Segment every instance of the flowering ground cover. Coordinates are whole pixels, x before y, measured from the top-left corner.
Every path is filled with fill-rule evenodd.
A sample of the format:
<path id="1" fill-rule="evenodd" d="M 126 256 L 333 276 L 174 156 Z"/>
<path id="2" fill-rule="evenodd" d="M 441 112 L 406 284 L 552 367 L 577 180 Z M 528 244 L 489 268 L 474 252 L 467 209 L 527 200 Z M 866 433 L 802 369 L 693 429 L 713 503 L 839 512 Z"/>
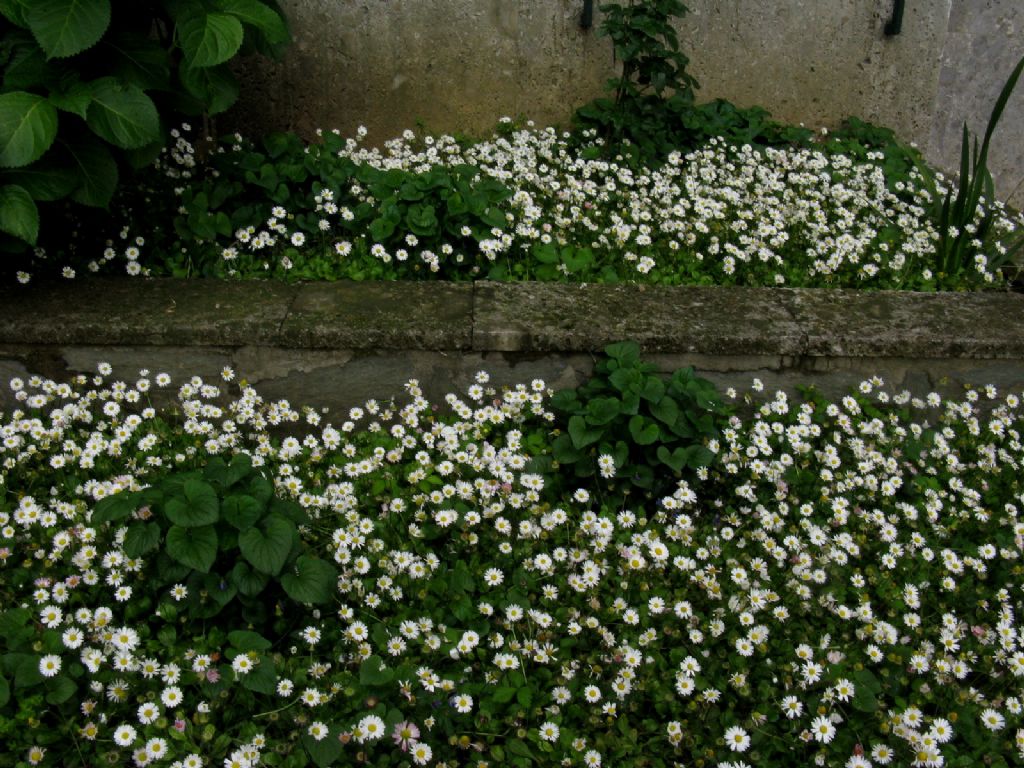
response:
<path id="1" fill-rule="evenodd" d="M 1020 399 L 989 386 L 948 400 L 933 393 L 892 392 L 876 378 L 840 400 L 750 390 L 718 397 L 690 373 L 653 385 L 630 345 L 617 345 L 601 370 L 612 390 L 591 386 L 553 399 L 541 380 L 498 391 L 484 374 L 437 409 L 412 381 L 402 403 L 369 402 L 347 414 L 325 414 L 263 399 L 229 370 L 217 384 L 145 371 L 120 379 L 106 366 L 69 384 L 36 379 L 10 382 L 20 405 L 0 421 L 0 765 L 304 766 L 309 765 L 722 766 L 1017 765 L 1023 761 L 1020 558 L 1024 540 Z M 150 399 L 176 390 L 173 407 L 154 407 Z M 641 461 L 659 483 L 637 482 Z"/>
<path id="2" fill-rule="evenodd" d="M 71 276 L 106 271 L 143 275 L 270 277 L 286 279 L 526 279 L 706 285 L 768 285 L 926 290 L 977 288 L 1005 284 L 1002 274 L 1023 220 L 996 200 L 980 198 L 964 234 L 948 226 L 947 238 L 970 234 L 955 265 L 941 255 L 938 211 L 947 189 L 946 179 L 927 168 L 917 151 L 862 126 L 853 138 L 819 138 L 790 145 L 766 146 L 714 138 L 695 149 L 671 152 L 663 164 L 647 165 L 611 152 L 593 133 L 572 134 L 503 123 L 490 139 L 475 142 L 406 133 L 378 149 L 364 147 L 365 130 L 348 140 L 328 131 L 310 145 L 293 136 L 273 135 L 258 143 L 236 136 L 197 152 L 189 133 L 174 131 L 175 143 L 121 198 L 112 215 L 59 228 L 59 239 L 37 251 L 35 266 L 18 272 L 24 282 L 34 270 Z"/>

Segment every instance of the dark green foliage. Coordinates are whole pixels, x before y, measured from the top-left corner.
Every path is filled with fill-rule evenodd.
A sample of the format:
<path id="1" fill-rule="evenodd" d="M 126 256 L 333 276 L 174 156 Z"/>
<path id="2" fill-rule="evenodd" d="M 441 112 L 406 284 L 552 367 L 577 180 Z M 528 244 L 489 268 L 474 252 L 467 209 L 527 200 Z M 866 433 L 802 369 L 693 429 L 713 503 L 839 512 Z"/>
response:
<path id="1" fill-rule="evenodd" d="M 215 618 L 250 627 L 269 636 L 280 636 L 284 629 L 272 609 L 291 600 L 301 603 L 329 603 L 337 576 L 334 565 L 305 554 L 297 528 L 309 522 L 306 512 L 294 502 L 277 498 L 272 483 L 254 469 L 248 456 L 238 455 L 227 462 L 216 456 L 200 471 L 171 475 L 140 492 L 116 494 L 97 503 L 91 522 L 126 524 L 124 550 L 128 556 L 147 560 L 143 576 L 149 593 L 167 597 L 175 585 L 185 585 L 188 595 L 179 601 L 166 600 L 162 610 L 198 621 Z"/>
<path id="2" fill-rule="evenodd" d="M 19 251 L 36 244 L 40 229 L 40 206 L 66 200 L 85 206 L 107 208 L 124 173 L 151 163 L 168 139 L 168 117 L 211 115 L 225 110 L 236 100 L 239 88 L 228 65 L 239 54 L 257 53 L 278 56 L 289 39 L 286 23 L 274 0 L 154 0 L 148 3 L 125 0 L 5 0 L 0 8 L 0 251 Z"/>
<path id="3" fill-rule="evenodd" d="M 718 437 L 727 412 L 713 384 L 694 375 L 692 368 L 678 369 L 667 380 L 655 373 L 655 366 L 641 361 L 639 346 L 633 342 L 621 342 L 607 347 L 591 378 L 577 389 L 560 391 L 551 400 L 551 408 L 562 417 L 565 431 L 552 442 L 552 456 L 569 476 L 578 478 L 591 477 L 599 472 L 598 456 L 607 455 L 614 459 L 615 477 L 607 480 L 608 490 L 613 503 L 620 504 L 633 492 L 644 498 L 657 498 L 670 494 L 680 479 L 694 476 L 696 470 L 711 465 L 715 456 L 707 444 Z"/>

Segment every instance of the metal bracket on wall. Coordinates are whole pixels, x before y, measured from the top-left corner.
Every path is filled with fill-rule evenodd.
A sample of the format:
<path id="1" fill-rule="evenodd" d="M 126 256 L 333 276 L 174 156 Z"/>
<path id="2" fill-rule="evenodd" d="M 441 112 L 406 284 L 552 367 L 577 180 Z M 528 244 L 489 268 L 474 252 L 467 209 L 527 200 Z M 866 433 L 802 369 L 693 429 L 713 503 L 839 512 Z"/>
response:
<path id="1" fill-rule="evenodd" d="M 580 19 L 580 27 L 585 30 L 591 28 L 593 24 L 593 0 L 584 0 L 583 7 Z"/>
<path id="2" fill-rule="evenodd" d="M 885 36 L 894 36 L 900 34 L 902 27 L 902 23 L 905 5 L 905 0 L 894 0 L 892 15 L 884 30 Z"/>

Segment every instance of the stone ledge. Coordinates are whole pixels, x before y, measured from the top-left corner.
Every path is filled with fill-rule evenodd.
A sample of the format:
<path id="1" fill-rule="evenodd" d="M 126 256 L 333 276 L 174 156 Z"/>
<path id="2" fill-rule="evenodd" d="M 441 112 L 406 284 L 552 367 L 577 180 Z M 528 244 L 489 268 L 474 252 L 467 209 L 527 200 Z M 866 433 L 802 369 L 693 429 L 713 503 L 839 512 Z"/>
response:
<path id="1" fill-rule="evenodd" d="M 657 287 L 523 283 L 293 283 L 103 278 L 0 289 L 0 345 L 262 347 L 334 350 L 417 350 L 538 354 L 594 352 L 615 341 L 634 338 L 647 352 L 721 356 L 771 356 L 795 359 L 829 357 L 1024 360 L 1024 294 L 1002 292 L 945 294 L 810 289 Z"/>

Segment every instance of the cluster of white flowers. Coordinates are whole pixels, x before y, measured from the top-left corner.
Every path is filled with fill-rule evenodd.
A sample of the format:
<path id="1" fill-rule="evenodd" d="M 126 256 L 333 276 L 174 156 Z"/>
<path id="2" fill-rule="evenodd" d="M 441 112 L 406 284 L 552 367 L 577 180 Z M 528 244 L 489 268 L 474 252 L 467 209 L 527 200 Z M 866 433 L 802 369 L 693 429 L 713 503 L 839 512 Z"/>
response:
<path id="1" fill-rule="evenodd" d="M 21 407 L 1 420 L 0 587 L 49 640 L 32 663 L 43 680 L 61 681 L 69 667 L 82 667 L 75 735 L 83 743 L 113 743 L 141 767 L 166 759 L 183 768 L 213 757 L 231 766 L 256 766 L 267 748 L 286 748 L 299 726 L 310 744 L 353 744 L 362 753 L 387 748 L 387 737 L 416 764 L 456 765 L 459 750 L 486 750 L 477 721 L 501 717 L 513 701 L 512 723 L 559 759 L 589 766 L 624 760 L 612 741 L 658 713 L 666 748 L 685 760 L 723 743 L 730 754 L 783 749 L 823 764 L 941 766 L 961 727 L 995 735 L 1023 728 L 1020 566 L 1024 537 L 1020 398 L 988 388 L 952 400 L 888 393 L 879 379 L 864 382 L 857 397 L 795 401 L 782 393 L 752 401 L 709 446 L 719 463 L 666 498 L 613 509 L 601 503 L 601 484 L 617 482 L 603 456 L 593 458 L 602 477 L 588 488 L 565 488 L 534 465 L 553 420 L 540 379 L 498 393 L 482 372 L 465 396 L 447 396 L 451 417 L 439 418 L 414 381 L 404 407 L 370 401 L 333 427 L 315 411 L 264 401 L 248 386 L 228 404 L 218 399 L 219 389 L 194 376 L 179 388 L 177 433 L 147 401 L 153 387 L 168 388 L 169 377 L 141 372 L 134 386 L 114 379 L 105 365 L 98 376 L 65 384 L 35 378 L 11 383 Z M 126 524 L 90 523 L 96 501 L 219 454 L 243 452 L 311 516 L 303 540 L 340 570 L 330 608 L 303 611 L 282 641 L 287 652 L 226 650 L 226 631 L 177 637 L 170 607 L 200 597 L 178 583 L 152 616 L 131 611 L 145 589 L 146 560 L 125 554 Z M 167 732 L 219 727 L 218 695 L 262 690 L 275 719 L 231 724 L 223 744 L 204 737 L 204 757 Z M 26 562 L 39 574 L 19 587 L 4 577 Z M 353 681 L 365 678 L 377 686 L 369 700 L 353 693 Z M 60 751 L 40 743 L 36 763 Z M 129 524 L 160 512 L 143 506 Z"/>

